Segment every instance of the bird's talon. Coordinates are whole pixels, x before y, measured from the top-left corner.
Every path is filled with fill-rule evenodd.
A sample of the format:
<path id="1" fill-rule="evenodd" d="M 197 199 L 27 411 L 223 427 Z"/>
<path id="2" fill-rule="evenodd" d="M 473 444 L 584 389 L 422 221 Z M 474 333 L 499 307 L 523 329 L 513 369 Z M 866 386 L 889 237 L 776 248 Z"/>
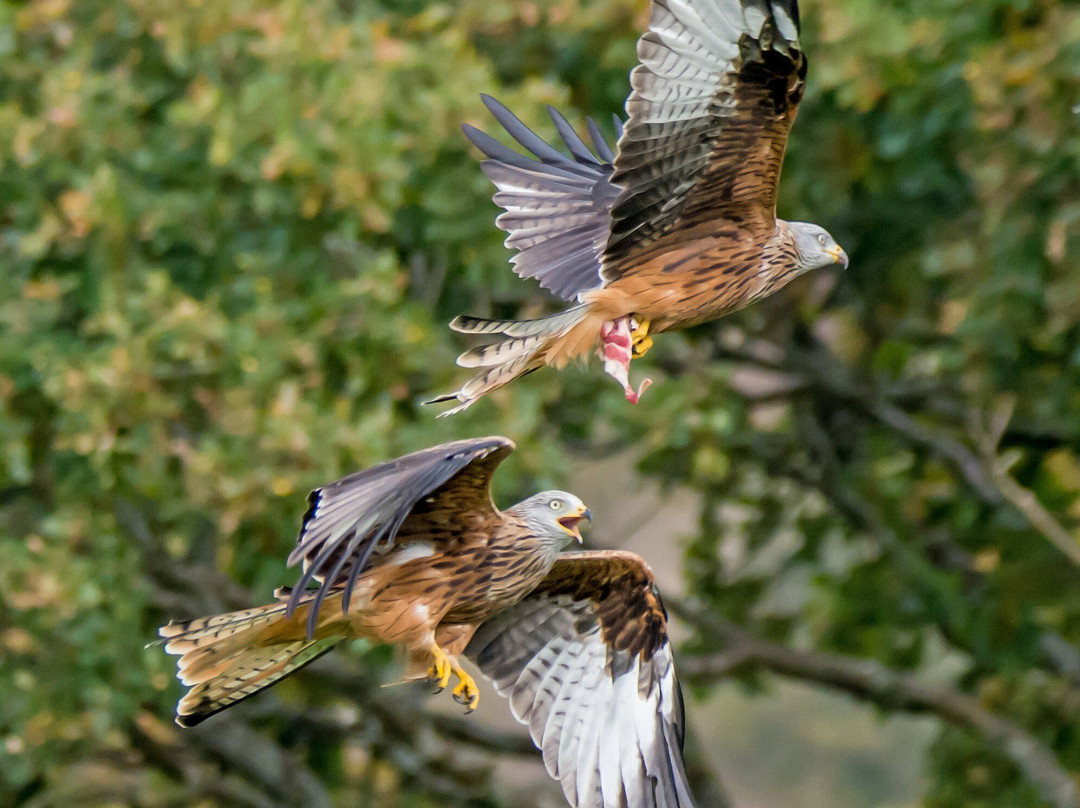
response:
<path id="1" fill-rule="evenodd" d="M 649 334 L 651 326 L 651 321 L 646 319 L 638 321 L 636 317 L 630 317 L 629 324 L 631 331 L 630 335 L 632 350 L 632 356 L 636 358 L 644 355 L 653 346 L 653 341 Z"/>
<path id="2" fill-rule="evenodd" d="M 448 686 L 452 673 L 453 667 L 449 657 L 442 649 L 437 646 L 433 646 L 431 650 L 433 658 L 433 662 L 427 673 L 427 679 L 434 687 L 434 692 L 437 693 L 443 690 Z"/>
<path id="3" fill-rule="evenodd" d="M 633 339 L 631 353 L 633 358 L 639 358 L 645 355 L 653 345 L 653 339 L 648 336 L 644 336 L 637 339 Z"/>
<path id="4" fill-rule="evenodd" d="M 475 682 L 470 675 L 463 671 L 458 670 L 459 683 L 452 692 L 453 699 L 466 707 L 466 714 L 472 713 L 478 705 L 479 701 L 479 693 Z"/>

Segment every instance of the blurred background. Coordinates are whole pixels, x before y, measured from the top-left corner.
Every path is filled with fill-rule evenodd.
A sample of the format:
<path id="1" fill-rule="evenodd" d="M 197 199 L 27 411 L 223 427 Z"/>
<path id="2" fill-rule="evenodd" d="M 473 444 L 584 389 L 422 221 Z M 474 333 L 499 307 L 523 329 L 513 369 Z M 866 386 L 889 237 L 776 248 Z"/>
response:
<path id="1" fill-rule="evenodd" d="M 635 408 L 599 367 L 533 374 L 450 420 L 418 403 L 463 381 L 446 321 L 456 313 L 515 315 L 550 310 L 554 301 L 510 272 L 487 183 L 458 126 L 492 127 L 478 94 L 492 92 L 546 137 L 555 134 L 543 108 L 553 103 L 581 128 L 589 114 L 610 134 L 647 15 L 645 0 L 229 0 L 3 0 L 0 4 L 0 804 L 26 806 L 300 806 L 548 808 L 565 804 L 501 700 L 487 691 L 477 717 L 418 686 L 381 687 L 397 670 L 388 650 L 356 645 L 193 731 L 175 728 L 173 662 L 149 642 L 163 621 L 260 603 L 297 574 L 283 565 L 313 486 L 440 440 L 501 432 L 520 444 L 494 482 L 502 505 L 547 486 L 570 486 L 593 506 L 593 546 L 632 546 L 654 565 L 671 609 L 689 715 L 688 757 L 702 808 L 855 807 L 1018 808 L 1080 805 L 1080 4 L 1041 0 L 803 0 L 809 81 L 781 184 L 780 215 L 825 225 L 852 256 L 850 270 L 812 273 L 751 310 L 685 334 L 665 334 L 634 372 L 658 382 Z"/>

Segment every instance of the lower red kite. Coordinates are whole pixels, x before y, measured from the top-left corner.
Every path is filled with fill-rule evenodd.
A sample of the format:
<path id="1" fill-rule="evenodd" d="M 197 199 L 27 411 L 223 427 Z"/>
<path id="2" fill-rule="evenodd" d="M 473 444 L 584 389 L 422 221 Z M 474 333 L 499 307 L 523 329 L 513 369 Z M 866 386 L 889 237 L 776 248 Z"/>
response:
<path id="1" fill-rule="evenodd" d="M 527 725 L 547 767 L 574 808 L 626 806 L 693 808 L 681 758 L 683 715 L 663 609 L 649 567 L 636 555 L 624 552 L 559 552 L 569 541 L 580 540 L 579 523 L 591 514 L 576 496 L 559 490 L 540 493 L 500 512 L 490 498 L 490 476 L 515 445 L 506 438 L 490 437 L 444 444 L 368 469 L 313 491 L 291 564 L 302 559 L 305 569 L 295 589 L 281 591 L 278 603 L 223 615 L 171 623 L 159 629 L 167 652 L 178 655 L 178 677 L 190 689 L 177 706 L 177 723 L 191 727 L 282 679 L 349 638 L 364 637 L 405 647 L 411 657 L 405 679 L 427 678 L 443 689 L 456 676 L 455 698 L 472 711 L 479 701 L 475 681 L 459 664 L 459 655 L 472 660 L 508 700 L 516 720 Z"/>

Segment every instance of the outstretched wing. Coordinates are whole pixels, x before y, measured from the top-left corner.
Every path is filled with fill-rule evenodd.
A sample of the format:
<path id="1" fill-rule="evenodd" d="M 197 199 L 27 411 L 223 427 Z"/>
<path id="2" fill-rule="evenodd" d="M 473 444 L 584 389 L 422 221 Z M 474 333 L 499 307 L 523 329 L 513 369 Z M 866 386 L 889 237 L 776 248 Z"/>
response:
<path id="1" fill-rule="evenodd" d="M 490 495 L 490 479 L 496 467 L 514 449 L 514 442 L 498 436 L 457 441 L 426 449 L 342 478 L 312 492 L 296 546 L 288 558 L 289 565 L 302 561 L 304 570 L 288 599 L 289 616 L 305 598 L 306 587 L 312 579 L 320 584 L 308 617 L 308 634 L 314 633 L 318 610 L 328 593 L 343 587 L 342 610 L 348 610 L 351 592 L 359 574 L 372 565 L 372 555 L 393 552 L 400 536 L 421 536 L 430 541 L 467 541 L 478 533 L 473 528 L 499 517 Z"/>
<path id="2" fill-rule="evenodd" d="M 625 107 L 630 116 L 618 145 L 611 182 L 624 188 L 612 211 L 611 234 L 605 251 L 603 277 L 607 283 L 619 276 L 619 260 L 677 227 L 682 229 L 723 218 L 758 235 L 773 230 L 776 188 L 789 133 L 803 92 L 807 64 L 799 43 L 799 18 L 796 0 L 653 0 L 649 30 L 638 41 L 639 64 L 631 73 L 632 90 Z"/>
<path id="3" fill-rule="evenodd" d="M 517 252 L 511 260 L 518 276 L 537 279 L 542 286 L 565 300 L 574 300 L 580 292 L 600 285 L 600 260 L 609 237 L 610 210 L 621 190 L 610 182 L 613 154 L 592 119 L 588 123 L 596 154 L 589 149 L 562 115 L 552 108 L 548 109 L 558 133 L 572 157 L 567 157 L 533 132 L 501 103 L 485 94 L 482 101 L 506 132 L 533 156 L 523 155 L 505 146 L 477 128 L 465 124 L 462 129 L 470 141 L 487 157 L 481 168 L 498 189 L 493 200 L 506 211 L 497 217 L 496 224 L 509 234 L 504 244 Z M 615 117 L 616 136 L 622 133 L 621 122 Z"/>
<path id="4" fill-rule="evenodd" d="M 509 701 L 515 719 L 528 727 L 550 774 L 561 783 L 565 796 L 573 808 L 604 808 L 618 805 L 633 808 L 692 808 L 693 804 L 682 763 L 683 707 L 666 628 L 666 615 L 654 585 L 653 575 L 641 558 L 629 552 L 584 552 L 562 554 L 545 580 L 531 595 L 481 625 L 464 651 Z"/>

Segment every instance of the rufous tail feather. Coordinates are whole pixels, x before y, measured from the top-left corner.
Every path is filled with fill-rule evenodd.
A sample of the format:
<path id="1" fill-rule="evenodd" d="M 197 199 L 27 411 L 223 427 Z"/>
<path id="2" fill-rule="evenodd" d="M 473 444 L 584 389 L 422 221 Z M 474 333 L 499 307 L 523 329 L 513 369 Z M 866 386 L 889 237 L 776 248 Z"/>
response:
<path id="1" fill-rule="evenodd" d="M 458 405 L 438 415 L 442 417 L 460 412 L 485 395 L 517 378 L 547 365 L 562 367 L 571 359 L 585 354 L 597 344 L 602 321 L 584 304 L 562 312 L 533 320 L 487 320 L 479 318 L 458 316 L 448 326 L 459 333 L 498 336 L 495 342 L 470 349 L 459 356 L 457 362 L 458 366 L 482 369 L 457 391 L 431 399 L 425 404 L 456 400 Z"/>
<path id="2" fill-rule="evenodd" d="M 182 726 L 190 727 L 268 687 L 325 654 L 345 638 L 336 636 L 308 639 L 303 634 L 304 615 L 285 618 L 286 603 L 278 603 L 220 615 L 170 623 L 158 629 L 166 652 L 178 656 L 178 679 L 190 688 L 178 704 L 176 722 Z M 291 628 L 294 623 L 300 628 Z"/>

